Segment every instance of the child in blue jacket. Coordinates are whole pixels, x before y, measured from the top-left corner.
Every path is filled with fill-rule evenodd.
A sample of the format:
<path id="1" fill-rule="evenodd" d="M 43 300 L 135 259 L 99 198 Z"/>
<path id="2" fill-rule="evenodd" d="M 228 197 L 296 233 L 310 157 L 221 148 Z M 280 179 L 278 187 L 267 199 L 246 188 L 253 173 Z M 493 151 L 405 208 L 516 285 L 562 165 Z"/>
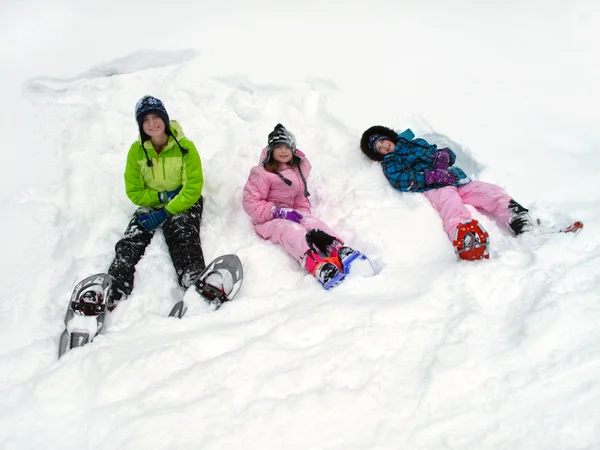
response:
<path id="1" fill-rule="evenodd" d="M 526 209 L 509 196 L 503 189 L 496 185 L 480 181 L 473 181 L 458 167 L 454 166 L 456 157 L 453 151 L 448 148 L 439 149 L 422 138 L 416 138 L 413 132 L 408 129 L 399 134 L 389 128 L 382 126 L 373 126 L 364 132 L 360 144 L 361 149 L 370 159 L 381 162 L 384 174 L 393 187 L 402 192 L 421 192 L 427 197 L 442 219 L 444 229 L 452 243 L 459 258 L 467 260 L 489 259 L 489 235 L 480 223 L 472 218 L 466 204 L 471 205 L 485 212 L 500 223 L 508 225 L 516 236 L 532 228 L 533 223 Z"/>

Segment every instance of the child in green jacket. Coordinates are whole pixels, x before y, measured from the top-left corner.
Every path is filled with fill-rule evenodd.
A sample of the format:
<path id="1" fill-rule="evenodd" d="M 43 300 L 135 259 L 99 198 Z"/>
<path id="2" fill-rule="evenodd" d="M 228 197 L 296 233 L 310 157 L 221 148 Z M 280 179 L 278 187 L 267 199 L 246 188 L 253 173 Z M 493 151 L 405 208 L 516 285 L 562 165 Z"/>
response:
<path id="1" fill-rule="evenodd" d="M 127 197 L 139 208 L 134 213 L 122 239 L 115 245 L 116 255 L 108 271 L 112 278 L 112 286 L 108 298 L 108 306 L 112 309 L 118 301 L 124 299 L 132 292 L 136 265 L 143 255 L 157 228 L 162 226 L 167 246 L 181 286 L 187 289 L 205 267 L 200 238 L 200 225 L 203 208 L 202 190 L 203 184 L 203 175 L 200 157 L 193 143 L 184 136 L 181 126 L 175 121 L 171 121 L 162 101 L 152 96 L 145 96 L 136 104 L 135 115 L 139 130 L 139 139 L 131 145 L 127 158 L 124 178 Z"/>

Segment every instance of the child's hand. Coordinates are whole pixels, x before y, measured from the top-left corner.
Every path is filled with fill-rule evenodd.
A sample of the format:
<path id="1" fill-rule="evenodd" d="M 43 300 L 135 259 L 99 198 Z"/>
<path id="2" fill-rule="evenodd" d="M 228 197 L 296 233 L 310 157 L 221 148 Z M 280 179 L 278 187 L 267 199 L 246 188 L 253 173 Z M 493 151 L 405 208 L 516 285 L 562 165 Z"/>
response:
<path id="1" fill-rule="evenodd" d="M 273 219 L 282 219 L 291 221 L 299 223 L 303 216 L 295 210 L 288 208 L 283 208 L 275 207 L 273 210 Z"/>
<path id="2" fill-rule="evenodd" d="M 167 203 L 172 200 L 173 200 L 174 197 L 178 195 L 182 188 L 182 186 L 180 186 L 180 187 L 176 189 L 171 191 L 167 191 L 159 192 L 158 196 L 161 203 Z"/>
<path id="3" fill-rule="evenodd" d="M 152 212 L 143 215 L 138 218 L 138 222 L 140 226 L 149 231 L 154 230 L 164 223 L 170 215 L 165 209 L 159 209 L 159 210 Z"/>
<path id="4" fill-rule="evenodd" d="M 432 160 L 434 169 L 447 170 L 450 164 L 450 152 L 446 149 L 440 149 L 434 153 Z"/>

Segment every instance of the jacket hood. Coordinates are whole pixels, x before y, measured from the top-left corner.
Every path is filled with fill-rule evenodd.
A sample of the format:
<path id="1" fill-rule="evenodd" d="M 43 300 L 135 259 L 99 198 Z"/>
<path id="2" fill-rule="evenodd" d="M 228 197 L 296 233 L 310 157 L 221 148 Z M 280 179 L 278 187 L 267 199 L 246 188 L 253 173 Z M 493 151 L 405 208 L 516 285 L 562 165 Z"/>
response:
<path id="1" fill-rule="evenodd" d="M 371 136 L 375 134 L 379 135 L 384 136 L 396 144 L 398 140 L 397 133 L 393 130 L 384 126 L 379 125 L 368 128 L 362 135 L 360 143 L 360 147 L 363 153 L 372 160 L 377 161 L 382 161 L 384 156 L 370 148 L 369 144 L 369 140 Z"/>

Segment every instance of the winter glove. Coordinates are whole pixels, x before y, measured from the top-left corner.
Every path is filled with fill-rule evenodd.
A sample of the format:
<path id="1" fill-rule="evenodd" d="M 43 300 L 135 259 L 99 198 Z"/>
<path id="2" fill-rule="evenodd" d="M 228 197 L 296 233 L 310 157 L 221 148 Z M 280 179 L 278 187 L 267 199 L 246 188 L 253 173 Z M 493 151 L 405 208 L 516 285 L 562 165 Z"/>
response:
<path id="1" fill-rule="evenodd" d="M 436 169 L 447 170 L 450 165 L 450 154 L 448 149 L 442 149 L 435 152 L 432 159 L 433 163 L 433 167 Z"/>
<path id="2" fill-rule="evenodd" d="M 432 171 L 425 171 L 425 175 L 426 185 L 433 185 L 437 184 L 446 185 L 451 185 L 455 184 L 457 180 L 456 176 L 452 173 L 445 170 L 437 169 Z"/>
<path id="3" fill-rule="evenodd" d="M 173 199 L 180 192 L 182 188 L 182 186 L 174 190 L 170 191 L 168 191 L 158 192 L 159 201 L 162 203 L 167 203 Z"/>
<path id="4" fill-rule="evenodd" d="M 167 219 L 169 217 L 170 213 L 164 209 L 162 209 L 140 216 L 138 220 L 139 225 L 149 231 L 154 230 L 164 223 Z"/>
<path id="5" fill-rule="evenodd" d="M 273 212 L 273 219 L 283 219 L 299 223 L 303 216 L 295 210 L 288 208 L 284 208 L 274 207 Z"/>

